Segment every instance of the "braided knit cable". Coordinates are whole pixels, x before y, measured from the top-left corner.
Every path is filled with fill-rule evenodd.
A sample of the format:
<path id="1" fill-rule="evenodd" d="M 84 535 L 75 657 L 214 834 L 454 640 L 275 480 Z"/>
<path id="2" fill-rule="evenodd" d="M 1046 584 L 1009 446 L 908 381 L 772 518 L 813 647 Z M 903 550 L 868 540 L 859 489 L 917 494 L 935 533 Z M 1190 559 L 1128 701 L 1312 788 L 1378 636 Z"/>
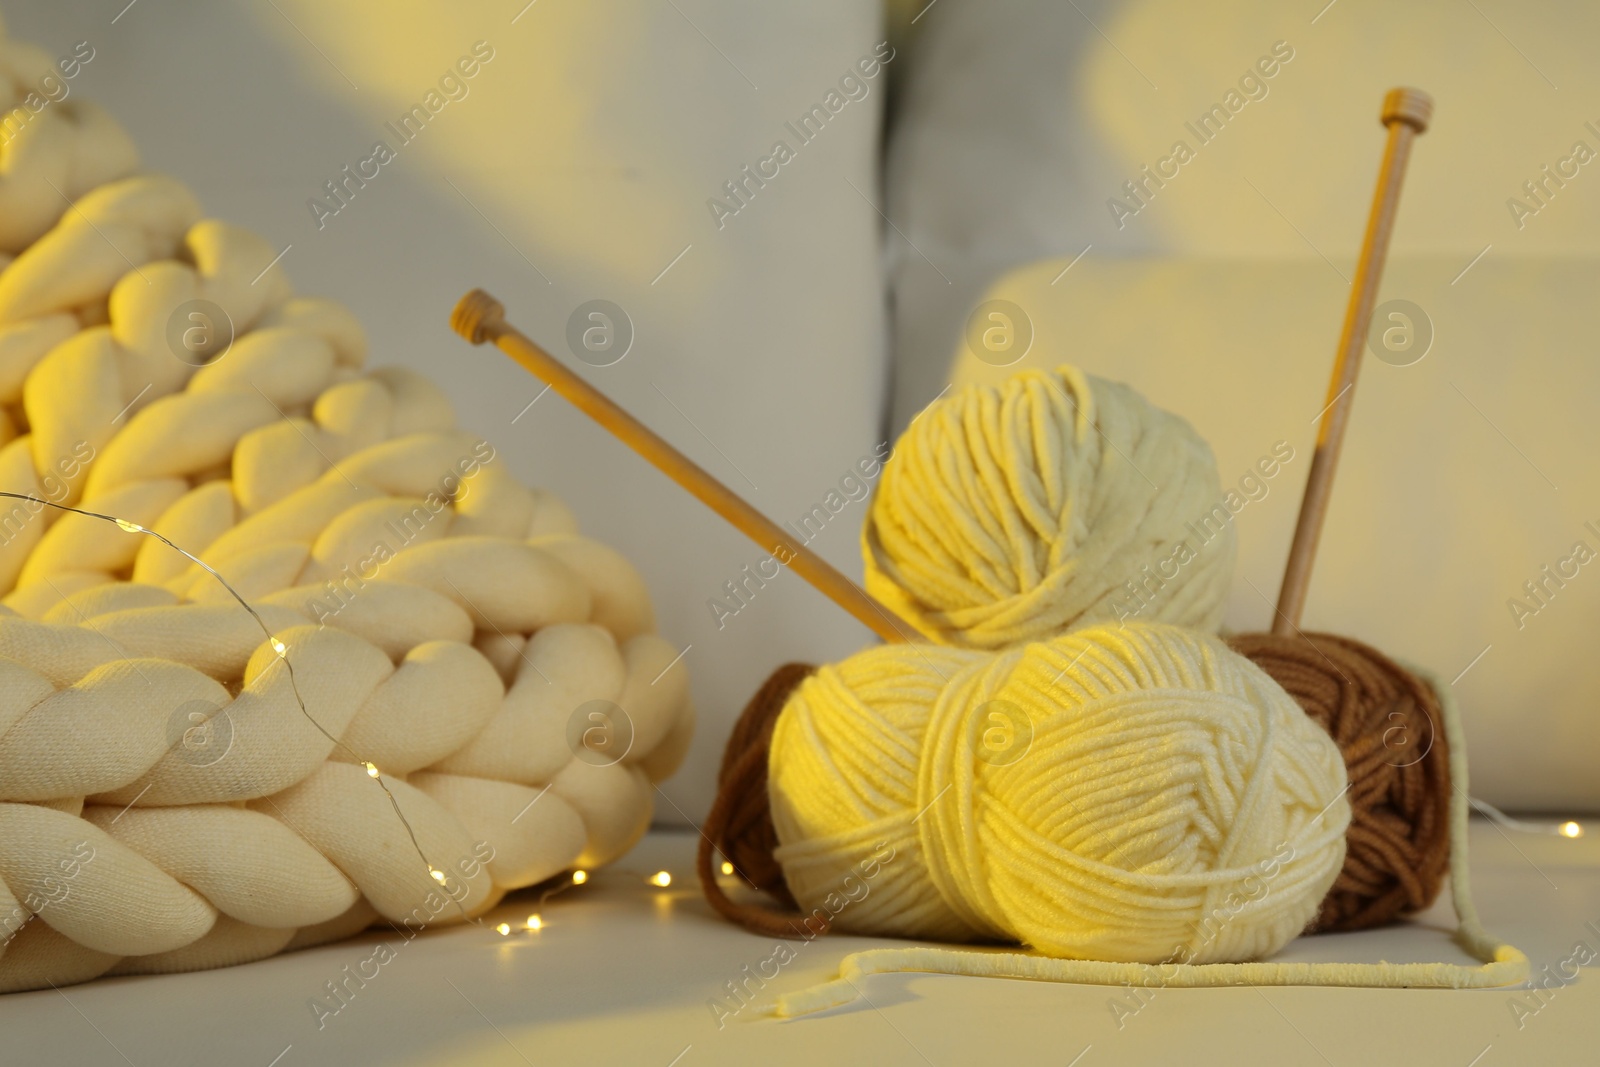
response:
<path id="1" fill-rule="evenodd" d="M 484 912 L 510 890 L 617 857 L 650 821 L 652 785 L 677 769 L 692 733 L 686 673 L 675 647 L 657 635 L 640 575 L 617 552 L 581 536 L 562 502 L 517 483 L 487 443 L 457 430 L 443 393 L 419 376 L 393 367 L 363 373 L 366 343 L 355 317 L 334 302 L 295 296 L 270 244 L 246 231 L 203 217 L 192 193 L 172 178 L 140 173 L 126 137 L 99 111 L 75 98 L 42 110 L 0 155 L 0 489 L 113 515 L 156 531 L 207 561 L 257 610 L 295 668 L 304 712 L 271 643 L 220 582 L 170 547 L 103 522 L 7 499 L 0 513 L 0 991 L 40 988 L 111 974 L 191 970 L 237 963 L 348 935 L 381 918 L 416 928 Z M 40 53 L 0 36 L 0 97 L 35 79 Z M 191 323 L 204 324 L 201 345 L 174 347 Z M 363 764 L 379 766 L 404 823 Z"/>

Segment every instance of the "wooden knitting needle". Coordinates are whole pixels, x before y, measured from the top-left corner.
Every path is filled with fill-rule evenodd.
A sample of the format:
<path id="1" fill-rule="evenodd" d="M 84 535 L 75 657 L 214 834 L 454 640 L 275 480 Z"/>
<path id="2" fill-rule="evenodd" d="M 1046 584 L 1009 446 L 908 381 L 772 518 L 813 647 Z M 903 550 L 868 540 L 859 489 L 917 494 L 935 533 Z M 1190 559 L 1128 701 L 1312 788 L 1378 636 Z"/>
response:
<path id="1" fill-rule="evenodd" d="M 492 340 L 498 348 L 631 448 L 886 641 L 894 643 L 918 640 L 919 636 L 868 593 L 789 535 L 755 508 L 504 320 L 504 305 L 483 290 L 476 288 L 462 297 L 451 314 L 451 327 L 473 345 Z"/>
<path id="2" fill-rule="evenodd" d="M 1418 89 L 1394 88 L 1385 96 L 1380 119 L 1388 129 L 1388 138 L 1334 364 L 1327 405 L 1322 415 L 1318 436 L 1271 632 L 1282 637 L 1298 632 L 1313 563 L 1330 498 L 1332 483 L 1350 414 L 1356 380 L 1396 216 L 1403 178 L 1414 138 L 1427 129 L 1433 107 L 1431 97 Z"/>

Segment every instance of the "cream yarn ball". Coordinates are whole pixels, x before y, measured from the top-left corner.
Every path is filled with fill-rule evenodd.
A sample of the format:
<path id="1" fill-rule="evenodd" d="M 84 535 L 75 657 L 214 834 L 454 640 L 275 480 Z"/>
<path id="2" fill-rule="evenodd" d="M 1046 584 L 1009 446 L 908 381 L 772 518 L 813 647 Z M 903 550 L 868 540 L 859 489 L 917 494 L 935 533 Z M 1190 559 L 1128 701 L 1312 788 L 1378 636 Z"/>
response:
<path id="1" fill-rule="evenodd" d="M 1266 674 L 1215 638 L 1166 625 L 1095 626 L 1000 653 L 906 645 L 874 647 L 814 673 L 790 696 L 770 742 L 768 790 L 785 881 L 804 913 L 823 908 L 844 931 L 949 941 L 1015 940 L 1052 956 L 1113 961 L 1202 963 L 1267 957 L 1304 929 L 1341 867 L 1349 812 L 1345 769 L 1337 747 Z"/>
<path id="2" fill-rule="evenodd" d="M 1054 371 L 1023 371 L 999 387 L 972 385 L 930 405 L 908 426 L 887 463 L 863 530 L 866 589 L 935 642 L 990 650 L 1050 636 L 1076 626 L 1131 617 L 1214 631 L 1220 622 L 1236 553 L 1233 525 L 1213 512 L 1224 500 L 1212 451 L 1186 421 L 1152 405 L 1130 387 L 1063 366 Z"/>

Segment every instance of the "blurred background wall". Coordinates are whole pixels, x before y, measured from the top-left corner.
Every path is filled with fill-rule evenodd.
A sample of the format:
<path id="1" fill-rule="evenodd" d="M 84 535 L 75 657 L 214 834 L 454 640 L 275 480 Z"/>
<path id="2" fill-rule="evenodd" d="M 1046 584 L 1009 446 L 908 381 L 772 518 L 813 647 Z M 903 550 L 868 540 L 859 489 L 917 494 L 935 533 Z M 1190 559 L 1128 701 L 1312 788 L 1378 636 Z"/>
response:
<path id="1" fill-rule="evenodd" d="M 1387 88 L 1420 86 L 1436 99 L 1434 122 L 1413 151 L 1379 303 L 1408 301 L 1416 336 L 1405 351 L 1368 350 L 1306 610 L 1305 627 L 1351 635 L 1442 676 L 1463 704 L 1476 795 L 1511 808 L 1600 807 L 1600 658 L 1600 567 L 1567 563 L 1575 578 L 1545 579 L 1581 542 L 1600 553 L 1600 372 L 1592 311 L 1600 282 L 1600 154 L 1600 9 L 1590 4 L 1466 0 L 1177 3 L 1170 0 L 1076 0 L 1070 4 L 895 0 L 895 24 L 909 43 L 886 162 L 895 377 L 892 425 L 901 426 L 951 381 L 998 380 L 1022 368 L 1069 362 L 1132 385 L 1190 420 L 1215 449 L 1225 488 L 1282 440 L 1297 456 L 1237 518 L 1240 560 L 1225 625 L 1233 630 L 1265 630 L 1271 619 L 1385 137 L 1377 115 Z M 977 358 L 963 333 L 975 307 L 991 299 L 1007 300 L 1032 325 L 1033 348 L 1015 362 Z M 1543 606 L 1527 594 L 1526 582 L 1544 583 Z M 1166 163 L 1183 140 L 1191 158 Z"/>

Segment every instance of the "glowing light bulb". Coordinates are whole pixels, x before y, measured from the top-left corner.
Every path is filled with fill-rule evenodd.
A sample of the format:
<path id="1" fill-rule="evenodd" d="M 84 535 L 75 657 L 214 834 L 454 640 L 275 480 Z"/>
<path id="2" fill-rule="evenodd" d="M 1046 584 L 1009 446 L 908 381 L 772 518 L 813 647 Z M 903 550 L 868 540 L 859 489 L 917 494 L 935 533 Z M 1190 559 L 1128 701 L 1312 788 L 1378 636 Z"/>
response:
<path id="1" fill-rule="evenodd" d="M 1569 821 L 1562 824 L 1559 829 L 1560 834 L 1565 837 L 1575 839 L 1583 836 L 1584 830 L 1582 825 L 1574 821 Z"/>
<path id="2" fill-rule="evenodd" d="M 724 875 L 732 875 L 734 872 L 734 867 L 730 862 L 724 861 L 721 865 L 721 873 Z"/>
<path id="3" fill-rule="evenodd" d="M 657 872 L 647 880 L 650 884 L 663 888 L 670 886 L 672 881 L 671 874 L 664 870 Z"/>
<path id="4" fill-rule="evenodd" d="M 588 879 L 588 873 L 584 870 L 580 869 L 573 872 L 571 878 L 573 884 L 578 885 L 584 884 Z"/>
<path id="5" fill-rule="evenodd" d="M 430 866 L 429 871 L 430 876 L 438 882 L 443 883 L 445 880 L 446 876 L 444 872 Z"/>
<path id="6" fill-rule="evenodd" d="M 543 924 L 541 916 L 537 914 L 532 914 L 526 919 L 525 924 L 526 928 L 530 931 L 535 932 L 542 930 Z"/>
<path id="7" fill-rule="evenodd" d="M 511 931 L 511 927 L 508 923 L 502 922 L 495 927 L 495 930 L 502 936 L 508 936 Z"/>
<path id="8" fill-rule="evenodd" d="M 271 646 L 280 658 L 286 658 L 287 649 L 285 644 L 275 636 L 270 639 Z"/>
<path id="9" fill-rule="evenodd" d="M 137 523 L 121 518 L 114 518 L 115 523 L 123 530 L 130 533 L 142 533 L 147 532 L 146 528 Z"/>
<path id="10" fill-rule="evenodd" d="M 369 761 L 365 763 L 366 770 L 369 776 L 375 779 L 380 776 L 379 768 L 373 763 Z"/>

